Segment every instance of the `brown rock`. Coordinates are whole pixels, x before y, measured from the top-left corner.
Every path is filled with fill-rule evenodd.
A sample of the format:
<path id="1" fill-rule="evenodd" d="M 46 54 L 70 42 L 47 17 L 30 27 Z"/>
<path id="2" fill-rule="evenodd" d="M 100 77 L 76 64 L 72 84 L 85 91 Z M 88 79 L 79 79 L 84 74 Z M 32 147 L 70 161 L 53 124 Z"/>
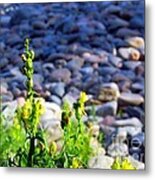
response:
<path id="1" fill-rule="evenodd" d="M 105 83 L 107 84 L 103 84 L 99 89 L 98 98 L 100 101 L 108 101 L 117 100 L 117 98 L 118 98 L 120 94 L 119 89 L 117 85 L 118 84 L 112 83 Z"/>
<path id="2" fill-rule="evenodd" d="M 68 69 L 64 68 L 60 69 L 57 69 L 52 72 L 50 78 L 51 81 L 62 81 L 68 83 L 70 81 L 71 73 Z"/>
<path id="3" fill-rule="evenodd" d="M 128 93 L 125 92 L 121 93 L 120 97 L 119 98 L 119 99 L 123 104 L 132 105 L 139 105 L 143 103 L 144 103 L 144 99 L 141 95 L 132 93 Z"/>

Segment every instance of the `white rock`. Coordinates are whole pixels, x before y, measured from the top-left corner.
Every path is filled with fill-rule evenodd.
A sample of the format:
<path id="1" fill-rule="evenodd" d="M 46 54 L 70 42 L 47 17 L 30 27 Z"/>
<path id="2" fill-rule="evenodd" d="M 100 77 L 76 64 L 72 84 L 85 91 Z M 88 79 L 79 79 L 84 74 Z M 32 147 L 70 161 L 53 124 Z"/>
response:
<path id="1" fill-rule="evenodd" d="M 11 125 L 13 122 L 13 120 L 17 106 L 18 102 L 17 104 L 17 101 L 13 101 L 11 102 L 3 103 L 2 106 L 4 109 L 2 112 L 2 113 L 4 116 L 6 120 L 4 123 L 6 124 L 4 125 Z"/>
<path id="2" fill-rule="evenodd" d="M 134 117 L 133 118 L 125 119 L 118 120 L 113 122 L 113 126 L 118 127 L 123 127 L 127 126 L 136 127 L 143 127 L 143 125 L 138 118 Z"/>
<path id="3" fill-rule="evenodd" d="M 134 117 L 133 118 L 122 120 L 118 120 L 112 123 L 114 124 L 112 126 L 119 128 L 116 130 L 119 132 L 125 132 L 130 135 L 133 136 L 142 132 L 143 125 L 138 118 Z"/>
<path id="4" fill-rule="evenodd" d="M 129 37 L 131 38 L 127 38 L 125 41 L 130 45 L 136 48 L 140 49 L 144 49 L 144 39 L 141 37 Z"/>
<path id="5" fill-rule="evenodd" d="M 105 155 L 99 155 L 95 157 L 94 157 L 89 160 L 88 165 L 89 168 L 100 169 L 111 169 L 112 163 L 113 165 L 114 159 L 113 158 Z"/>
<path id="6" fill-rule="evenodd" d="M 121 142 L 114 142 L 109 146 L 108 147 L 108 151 L 107 151 L 110 156 L 114 157 L 121 156 L 121 157 L 124 156 L 128 155 L 128 146 L 125 144 Z"/>
<path id="7" fill-rule="evenodd" d="M 141 170 L 145 169 L 145 164 L 141 162 L 136 160 L 131 156 L 128 157 L 128 158 L 131 163 L 137 170 Z"/>
<path id="8" fill-rule="evenodd" d="M 140 127 L 132 127 L 128 126 L 126 127 L 118 128 L 119 133 L 120 132 L 125 132 L 123 131 L 128 132 L 126 133 L 132 136 L 134 136 L 142 132 L 142 128 Z"/>
<path id="9" fill-rule="evenodd" d="M 55 103 L 48 102 L 44 102 L 46 103 L 44 104 L 46 109 L 45 113 L 42 118 L 44 118 L 46 119 L 47 118 L 49 121 L 51 117 L 53 120 L 53 118 L 56 119 L 54 118 L 61 120 L 61 110 L 60 106 Z M 50 113 L 51 110 L 51 115 Z M 46 118 L 44 117 L 46 116 Z M 49 114 L 46 114 L 47 113 Z"/>
<path id="10" fill-rule="evenodd" d="M 59 123 L 57 122 L 56 121 L 54 125 L 54 123 L 49 123 L 45 130 L 46 130 L 47 134 L 47 138 L 48 144 L 49 144 L 54 141 L 56 141 L 62 139 L 63 135 L 63 131 L 60 125 L 60 121 Z"/>

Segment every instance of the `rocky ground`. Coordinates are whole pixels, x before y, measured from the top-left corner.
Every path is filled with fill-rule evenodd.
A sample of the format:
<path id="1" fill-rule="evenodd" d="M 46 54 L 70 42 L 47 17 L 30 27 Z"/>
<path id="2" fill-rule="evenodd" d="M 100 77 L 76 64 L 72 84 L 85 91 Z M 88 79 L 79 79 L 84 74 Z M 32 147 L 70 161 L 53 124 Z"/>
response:
<path id="1" fill-rule="evenodd" d="M 144 1 L 134 1 L 132 2 L 101 2 L 69 3 L 31 4 L 10 4 L 0 5 L 0 19 L 1 23 L 0 40 L 0 61 L 1 93 L 3 109 L 4 113 L 11 117 L 17 104 L 22 102 L 26 94 L 25 87 L 25 78 L 21 72 L 23 64 L 20 57 L 23 51 L 24 38 L 28 37 L 32 40 L 31 44 L 36 53 L 34 65 L 35 72 L 34 76 L 35 90 L 45 99 L 47 110 L 42 119 L 46 124 L 50 118 L 55 119 L 56 122 L 60 119 L 60 107 L 65 100 L 69 101 L 72 105 L 79 95 L 80 91 L 84 91 L 88 94 L 89 98 L 86 108 L 88 117 L 85 121 L 90 121 L 95 120 L 99 129 L 105 133 L 105 145 L 106 152 L 110 157 L 130 155 L 139 161 L 144 162 L 144 149 L 145 123 L 144 100 L 145 92 L 144 83 L 145 71 L 144 67 L 145 63 L 144 32 Z M 104 167 L 100 158 L 101 165 L 93 165 L 96 167 Z M 59 137 L 59 133 L 53 132 L 55 136 Z M 56 130 L 57 123 L 54 123 L 54 129 Z"/>

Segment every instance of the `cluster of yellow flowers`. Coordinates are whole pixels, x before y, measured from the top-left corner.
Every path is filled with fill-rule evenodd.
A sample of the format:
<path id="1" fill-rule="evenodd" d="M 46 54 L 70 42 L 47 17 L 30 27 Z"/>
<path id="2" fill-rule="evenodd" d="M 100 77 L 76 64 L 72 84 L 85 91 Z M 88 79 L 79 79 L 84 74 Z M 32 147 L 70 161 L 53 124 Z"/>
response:
<path id="1" fill-rule="evenodd" d="M 22 108 L 22 117 L 24 120 L 28 120 L 29 119 L 31 114 L 32 114 L 32 104 L 30 100 L 31 99 L 27 99 L 23 107 Z"/>
<path id="2" fill-rule="evenodd" d="M 86 115 L 85 108 L 85 101 L 86 103 L 88 101 L 88 97 L 85 92 L 81 92 L 80 95 L 79 101 L 79 105 L 78 112 L 80 116 L 85 115 Z"/>
<path id="3" fill-rule="evenodd" d="M 23 119 L 25 126 L 27 130 L 29 129 L 33 129 L 33 131 L 36 131 L 37 128 L 39 123 L 40 117 L 45 111 L 45 106 L 44 108 L 42 100 L 41 98 L 37 98 L 32 100 L 29 98 L 25 101 L 25 103 L 21 108 L 21 118 Z"/>
<path id="4" fill-rule="evenodd" d="M 73 158 L 72 163 L 73 164 L 69 167 L 71 168 L 78 169 L 76 168 L 81 168 L 82 167 L 79 159 L 77 158 Z"/>
<path id="5" fill-rule="evenodd" d="M 119 157 L 117 157 L 114 162 L 112 166 L 112 169 L 117 170 L 136 170 L 136 169 L 127 158 L 124 158 L 123 160 Z"/>

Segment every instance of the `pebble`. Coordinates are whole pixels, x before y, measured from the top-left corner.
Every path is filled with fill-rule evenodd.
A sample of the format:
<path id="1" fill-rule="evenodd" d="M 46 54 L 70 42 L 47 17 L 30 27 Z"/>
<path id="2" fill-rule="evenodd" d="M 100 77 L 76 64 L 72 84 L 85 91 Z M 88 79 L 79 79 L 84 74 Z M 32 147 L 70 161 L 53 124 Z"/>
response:
<path id="1" fill-rule="evenodd" d="M 97 108 L 96 113 L 96 115 L 100 116 L 105 117 L 109 115 L 111 116 L 115 116 L 117 112 L 117 109 L 118 105 L 116 101 L 113 101 L 105 103 L 103 105 L 99 105 Z"/>
<path id="2" fill-rule="evenodd" d="M 144 170 L 145 168 L 145 164 L 141 162 L 136 160 L 131 156 L 128 157 L 128 158 L 132 165 L 138 170 Z"/>
<path id="3" fill-rule="evenodd" d="M 66 68 L 61 68 L 63 69 L 57 69 L 53 70 L 51 74 L 50 75 L 49 79 L 52 81 L 62 81 L 66 83 L 68 83 L 70 80 L 71 76 L 71 72 Z"/>
<path id="4" fill-rule="evenodd" d="M 54 95 L 50 95 L 50 98 L 49 96 L 48 100 L 53 102 L 60 106 L 61 104 L 61 100 L 58 96 Z"/>
<path id="5" fill-rule="evenodd" d="M 145 71 L 144 66 L 140 65 L 135 68 L 135 72 L 137 76 L 144 76 Z"/>
<path id="6" fill-rule="evenodd" d="M 104 101 L 108 101 L 117 100 L 120 95 L 119 89 L 116 83 L 106 83 L 102 85 L 101 85 L 99 89 L 98 98 L 99 100 Z"/>
<path id="7" fill-rule="evenodd" d="M 118 53 L 119 51 L 120 56 L 124 59 L 137 61 L 137 59 L 138 61 L 140 57 L 140 53 L 137 49 L 133 48 L 129 47 L 131 48 L 119 48 Z"/>
<path id="8" fill-rule="evenodd" d="M 0 64 L 0 69 L 6 68 L 5 67 L 8 65 L 8 61 L 9 62 L 7 58 L 3 57 L 2 59 L 1 57 Z"/>
<path id="9" fill-rule="evenodd" d="M 44 79 L 44 77 L 40 74 L 34 74 L 33 77 L 34 84 L 40 83 L 39 84 L 43 83 Z"/>
<path id="10" fill-rule="evenodd" d="M 11 46 L 12 47 L 19 44 L 23 43 L 23 42 L 21 38 L 18 34 L 14 34 L 10 35 L 11 37 L 7 39 L 7 44 Z"/>
<path id="11" fill-rule="evenodd" d="M 125 75 L 121 72 L 118 73 L 117 72 L 113 78 L 113 82 L 117 83 L 121 81 L 130 81 L 130 79 Z"/>
<path id="12" fill-rule="evenodd" d="M 144 125 L 145 121 L 145 114 L 143 110 L 139 107 L 136 107 L 128 106 L 125 111 L 129 114 L 130 117 L 133 117 L 134 116 L 138 118 L 139 120 L 140 118 L 140 120 Z"/>
<path id="13" fill-rule="evenodd" d="M 45 69 L 46 69 L 50 71 L 54 70 L 54 65 L 51 63 L 45 63 L 42 65 L 44 70 Z"/>
<path id="14" fill-rule="evenodd" d="M 107 14 L 113 14 L 120 13 L 122 9 L 120 9 L 122 8 L 118 6 L 113 4 L 111 4 L 106 8 L 105 7 L 104 12 Z"/>
<path id="15" fill-rule="evenodd" d="M 85 62 L 94 63 L 98 63 L 105 62 L 103 61 L 105 60 L 97 55 L 86 52 L 84 54 L 83 52 L 83 57 Z"/>
<path id="16" fill-rule="evenodd" d="M 7 15 L 3 15 L 2 17 L 1 15 L 1 26 L 4 27 L 8 27 L 10 23 L 11 17 Z"/>
<path id="17" fill-rule="evenodd" d="M 109 147 L 108 145 L 108 150 L 107 151 L 108 155 L 110 155 L 112 157 L 124 157 L 128 155 L 129 154 L 128 149 L 128 147 L 125 143 L 119 142 L 119 139 L 117 143 L 117 139 L 115 143 L 114 141 Z"/>
<path id="18" fill-rule="evenodd" d="M 125 92 L 129 92 L 130 90 L 131 85 L 131 81 L 128 80 L 126 81 L 123 80 L 118 83 L 118 84 L 120 91 Z"/>
<path id="19" fill-rule="evenodd" d="M 126 28 L 122 27 L 124 28 L 119 28 L 116 33 L 116 36 L 120 38 L 126 38 L 140 35 L 139 31 L 127 28 Z"/>
<path id="20" fill-rule="evenodd" d="M 19 9 L 18 9 L 14 11 L 13 12 L 10 22 L 10 25 L 13 26 L 21 24 L 22 21 L 28 19 L 30 17 L 31 13 L 32 13 L 35 11 L 34 7 L 32 11 L 32 8 L 27 8 L 29 7 L 25 8 L 24 7 Z"/>
<path id="21" fill-rule="evenodd" d="M 143 18 L 139 16 L 135 16 L 137 17 L 133 17 L 130 21 L 130 26 L 133 28 L 143 28 L 144 24 L 144 18 Z"/>
<path id="22" fill-rule="evenodd" d="M 144 39 L 141 37 L 129 37 L 131 38 L 127 38 L 126 41 L 129 45 L 135 48 L 140 49 L 144 49 Z"/>
<path id="23" fill-rule="evenodd" d="M 33 28 L 38 30 L 42 29 L 46 29 L 46 25 L 43 21 L 39 20 L 37 20 L 33 22 L 32 25 Z"/>
<path id="24" fill-rule="evenodd" d="M 135 71 L 136 67 L 140 66 L 141 64 L 141 62 L 139 61 L 125 61 L 124 63 L 123 61 L 123 66 L 127 68 L 127 69 L 131 69 L 129 70 Z"/>
<path id="25" fill-rule="evenodd" d="M 84 75 L 89 75 L 93 74 L 94 70 L 93 67 L 84 67 L 80 69 L 80 72 Z"/>
<path id="26" fill-rule="evenodd" d="M 4 94 L 2 94 L 2 102 L 8 102 L 13 101 L 13 97 L 14 99 L 12 92 L 8 91 Z"/>
<path id="27" fill-rule="evenodd" d="M 138 135 L 137 134 L 142 132 L 142 129 L 143 125 L 139 119 L 135 117 L 132 118 L 126 119 L 125 119 L 114 121 L 112 126 L 119 128 L 116 130 L 119 132 L 124 132 L 124 131 L 128 134 L 132 136 Z"/>
<path id="28" fill-rule="evenodd" d="M 67 63 L 66 67 L 70 70 L 72 71 L 76 71 L 80 70 L 84 63 L 84 60 L 81 58 L 77 58 L 79 59 L 74 59 Z"/>
<path id="29" fill-rule="evenodd" d="M 106 117 L 102 119 L 101 124 L 103 125 L 110 126 L 115 122 L 115 118 L 112 116 L 106 116 Z"/>
<path id="30" fill-rule="evenodd" d="M 135 72 L 134 74 L 133 70 L 130 70 L 122 69 L 121 74 L 122 72 L 122 76 L 123 75 L 129 80 L 134 81 L 136 77 Z"/>
<path id="31" fill-rule="evenodd" d="M 44 102 L 44 104 L 43 104 L 45 107 L 45 113 L 42 115 L 41 120 L 43 124 L 45 122 L 56 121 L 54 120 L 59 121 L 61 120 L 61 111 L 60 106 L 55 103 L 51 102 Z"/>
<path id="32" fill-rule="evenodd" d="M 56 83 L 51 89 L 52 93 L 60 97 L 64 97 L 63 96 L 65 93 L 65 84 L 62 82 L 58 83 Z"/>
<path id="33" fill-rule="evenodd" d="M 112 132 L 116 133 L 116 135 L 121 135 L 123 133 L 128 134 L 132 136 L 134 136 L 142 132 L 143 125 L 141 121 L 137 118 L 136 117 L 116 120 L 115 118 L 111 116 L 108 116 L 104 118 L 100 123 L 100 125 L 103 131 L 107 134 L 111 133 Z"/>
<path id="34" fill-rule="evenodd" d="M 112 76 L 113 75 L 117 72 L 118 72 L 118 69 L 114 67 L 110 66 L 112 67 L 102 67 L 98 68 L 99 74 L 103 76 L 106 76 L 107 74 Z"/>
<path id="35" fill-rule="evenodd" d="M 129 126 L 139 127 L 143 127 L 143 126 L 139 119 L 134 117 L 133 118 L 122 120 L 124 119 L 120 120 L 114 121 L 113 125 L 118 127 Z"/>
<path id="36" fill-rule="evenodd" d="M 74 96 L 72 93 L 68 93 L 63 97 L 62 101 L 64 102 L 68 102 L 71 107 L 72 107 L 75 102 L 76 102 L 78 96 Z"/>
<path id="37" fill-rule="evenodd" d="M 88 165 L 89 168 L 100 169 L 111 169 L 112 163 L 113 165 L 114 159 L 112 157 L 104 155 L 99 155 L 95 157 L 94 157 L 89 160 Z"/>
<path id="38" fill-rule="evenodd" d="M 131 87 L 133 91 L 133 92 L 142 91 L 144 90 L 144 84 L 139 82 L 135 82 L 137 83 L 133 83 Z"/>
<path id="39" fill-rule="evenodd" d="M 21 94 L 21 92 L 19 88 L 15 87 L 12 89 L 12 92 L 15 98 L 16 96 L 16 98 L 19 97 Z"/>
<path id="40" fill-rule="evenodd" d="M 110 63 L 116 67 L 119 68 L 123 67 L 122 66 L 122 59 L 119 57 L 112 55 L 110 55 L 109 58 Z"/>
<path id="41" fill-rule="evenodd" d="M 121 27 L 128 27 L 129 26 L 129 22 L 127 22 L 127 21 L 122 19 L 115 16 L 112 17 L 112 18 L 108 20 L 109 25 L 108 28 L 110 31 L 113 30 L 115 30 Z"/>
<path id="42" fill-rule="evenodd" d="M 123 103 L 129 105 L 139 105 L 143 103 L 144 103 L 144 99 L 141 95 L 133 93 L 128 93 L 124 92 L 120 94 L 119 100 Z"/>

